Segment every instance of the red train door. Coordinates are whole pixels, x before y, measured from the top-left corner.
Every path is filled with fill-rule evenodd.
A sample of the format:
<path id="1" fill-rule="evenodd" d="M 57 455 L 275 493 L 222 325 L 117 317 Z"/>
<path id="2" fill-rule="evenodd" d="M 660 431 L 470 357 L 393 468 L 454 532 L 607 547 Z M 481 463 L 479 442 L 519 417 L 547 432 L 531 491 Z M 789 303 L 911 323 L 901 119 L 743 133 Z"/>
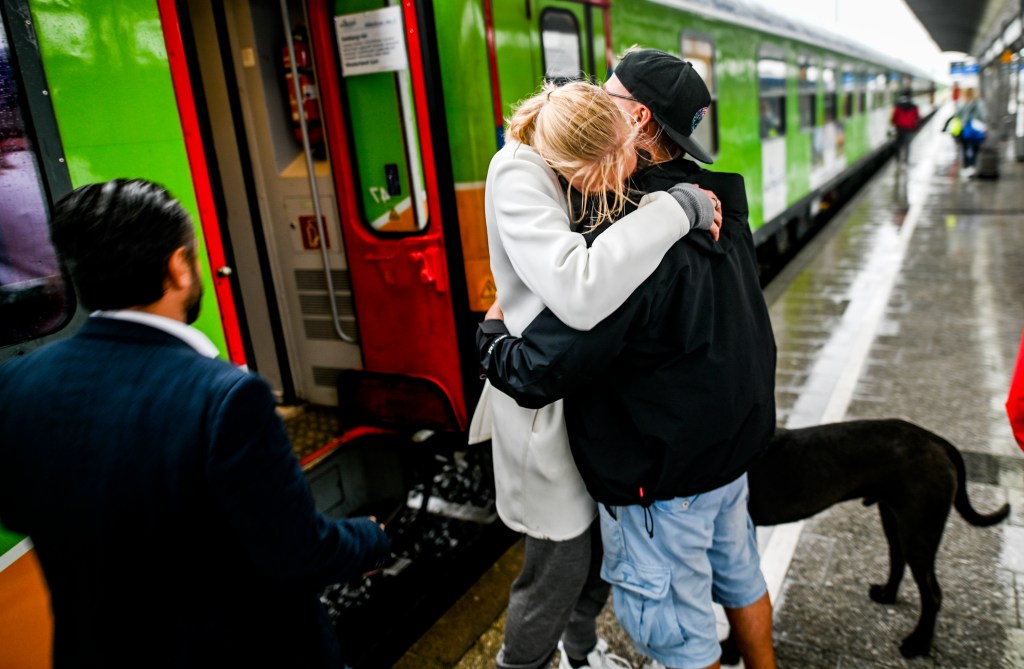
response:
<path id="1" fill-rule="evenodd" d="M 413 0 L 389 8 L 368 0 L 309 0 L 310 38 L 316 58 L 328 152 L 331 163 L 365 371 L 402 375 L 420 381 L 403 387 L 401 383 L 372 383 L 359 387 L 360 401 L 387 405 L 406 403 L 400 410 L 434 414 L 434 424 L 448 422 L 455 428 L 466 427 L 466 413 L 444 239 L 442 226 L 456 224 L 442 219 L 417 13 Z M 439 415 L 439 396 L 448 402 L 448 418 Z"/>

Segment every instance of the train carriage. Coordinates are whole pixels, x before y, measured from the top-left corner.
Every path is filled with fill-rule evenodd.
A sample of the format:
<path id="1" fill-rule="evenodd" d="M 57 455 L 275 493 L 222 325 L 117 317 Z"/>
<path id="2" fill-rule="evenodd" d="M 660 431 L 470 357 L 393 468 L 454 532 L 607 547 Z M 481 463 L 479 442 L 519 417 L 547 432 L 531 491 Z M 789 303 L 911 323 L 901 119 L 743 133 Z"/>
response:
<path id="1" fill-rule="evenodd" d="M 895 93 L 909 87 L 927 114 L 935 96 L 932 81 L 893 60 L 734 0 L 226 0 L 77 0 L 2 0 L 0 69 L 0 360 L 72 333 L 85 320 L 47 242 L 46 223 L 51 204 L 79 184 L 119 177 L 143 177 L 165 184 L 194 216 L 201 241 L 206 298 L 199 326 L 226 357 L 267 377 L 282 401 L 289 428 L 321 509 L 338 517 L 369 509 L 395 516 L 403 552 L 397 566 L 371 583 L 325 595 L 346 627 L 345 642 L 356 662 L 377 666 L 446 606 L 513 539 L 489 513 L 487 447 L 465 448 L 465 434 L 481 384 L 473 344 L 475 324 L 494 299 L 483 216 L 483 186 L 489 159 L 503 142 L 503 118 L 545 78 L 606 78 L 620 52 L 632 44 L 663 49 L 691 61 L 707 82 L 714 100 L 697 136 L 716 158 L 714 169 L 745 174 L 758 250 L 766 259 L 786 253 L 891 147 L 886 131 Z M 27 539 L 0 530 L 0 645 L 19 667 L 46 666 L 49 624 L 45 591 Z"/>

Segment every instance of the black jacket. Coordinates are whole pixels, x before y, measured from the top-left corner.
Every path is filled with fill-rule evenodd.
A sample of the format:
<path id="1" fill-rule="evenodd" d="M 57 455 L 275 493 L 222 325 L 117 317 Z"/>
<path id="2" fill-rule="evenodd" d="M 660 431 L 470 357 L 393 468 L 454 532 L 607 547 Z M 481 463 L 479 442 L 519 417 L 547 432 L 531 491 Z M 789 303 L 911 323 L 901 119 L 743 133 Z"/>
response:
<path id="1" fill-rule="evenodd" d="M 510 337 L 502 321 L 483 321 L 477 334 L 482 364 L 493 386 L 513 396 L 522 406 L 539 407 L 564 396 L 567 428 L 574 458 L 591 495 L 600 503 L 627 505 L 696 494 L 717 488 L 744 474 L 752 458 L 766 445 L 775 428 L 774 382 L 776 349 L 768 313 L 759 283 L 742 176 L 694 170 L 686 160 L 646 170 L 636 181 L 643 190 L 657 190 L 684 180 L 714 191 L 724 204 L 724 224 L 717 244 L 705 233 L 696 230 L 670 248 L 659 267 L 618 310 L 589 332 L 572 331 L 546 309 L 526 329 L 521 338 Z"/>

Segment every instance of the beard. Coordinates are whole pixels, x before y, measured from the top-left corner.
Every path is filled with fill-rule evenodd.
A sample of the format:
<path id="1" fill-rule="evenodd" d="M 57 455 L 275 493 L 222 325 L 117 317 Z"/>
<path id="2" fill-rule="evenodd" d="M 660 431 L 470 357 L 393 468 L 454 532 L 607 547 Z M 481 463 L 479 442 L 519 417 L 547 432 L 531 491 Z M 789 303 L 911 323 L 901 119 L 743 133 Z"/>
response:
<path id="1" fill-rule="evenodd" d="M 192 272 L 192 287 L 186 307 L 185 319 L 186 325 L 191 325 L 198 319 L 200 312 L 203 293 L 203 288 L 197 268 L 193 267 Z"/>

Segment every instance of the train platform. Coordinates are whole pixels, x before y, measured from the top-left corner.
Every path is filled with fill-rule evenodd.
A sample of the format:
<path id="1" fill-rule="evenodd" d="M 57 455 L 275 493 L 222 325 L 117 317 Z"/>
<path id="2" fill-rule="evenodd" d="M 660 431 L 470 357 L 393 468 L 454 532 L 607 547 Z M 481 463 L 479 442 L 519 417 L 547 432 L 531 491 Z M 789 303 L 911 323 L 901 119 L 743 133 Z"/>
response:
<path id="1" fill-rule="evenodd" d="M 974 507 L 985 514 L 1008 502 L 1013 506 L 1008 519 L 987 529 L 970 526 L 952 510 L 936 561 L 943 599 L 930 656 L 906 661 L 899 653 L 899 643 L 915 626 L 920 609 L 918 591 L 908 571 L 894 604 L 877 604 L 868 597 L 869 584 L 885 582 L 888 575 L 888 550 L 876 507 L 845 501 L 802 522 L 759 529 L 763 568 L 774 604 L 774 641 L 780 668 L 829 669 L 912 667 L 985 668 L 1024 667 L 1024 457 L 1014 440 L 1003 408 L 1024 320 L 1024 164 L 1013 161 L 1012 146 L 1001 147 L 1001 177 L 993 180 L 971 179 L 959 169 L 956 145 L 940 128 L 949 111 L 941 110 L 913 141 L 909 166 L 888 162 L 766 289 L 778 347 L 777 397 L 779 426 L 798 427 L 857 419 L 900 417 L 940 434 L 961 449 L 966 463 L 969 495 Z M 508 587 L 522 563 L 521 542 L 516 544 L 395 664 L 396 668 L 491 668 L 501 640 Z M 618 626 L 609 603 L 600 619 L 601 632 L 614 652 L 640 668 L 645 662 Z"/>

